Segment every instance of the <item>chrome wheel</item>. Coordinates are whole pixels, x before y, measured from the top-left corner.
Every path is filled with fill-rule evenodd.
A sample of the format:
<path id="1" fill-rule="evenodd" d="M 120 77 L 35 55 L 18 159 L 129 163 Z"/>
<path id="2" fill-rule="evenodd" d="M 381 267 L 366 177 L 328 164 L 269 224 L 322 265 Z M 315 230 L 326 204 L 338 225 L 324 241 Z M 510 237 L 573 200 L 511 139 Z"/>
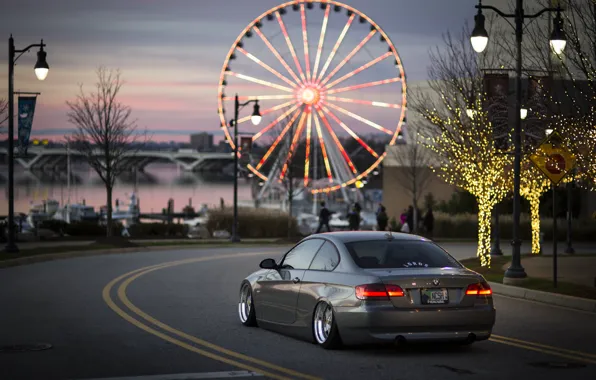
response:
<path id="1" fill-rule="evenodd" d="M 331 332 L 332 327 L 333 323 L 333 312 L 331 306 L 325 302 L 321 302 L 317 307 L 315 313 L 313 322 L 314 332 L 315 337 L 318 343 L 321 344 L 326 343 L 328 339 Z"/>
<path id="2" fill-rule="evenodd" d="M 246 323 L 249 319 L 251 314 L 252 308 L 252 296 L 250 287 L 248 284 L 244 284 L 241 290 L 239 303 L 238 310 L 240 319 L 242 323 Z"/>

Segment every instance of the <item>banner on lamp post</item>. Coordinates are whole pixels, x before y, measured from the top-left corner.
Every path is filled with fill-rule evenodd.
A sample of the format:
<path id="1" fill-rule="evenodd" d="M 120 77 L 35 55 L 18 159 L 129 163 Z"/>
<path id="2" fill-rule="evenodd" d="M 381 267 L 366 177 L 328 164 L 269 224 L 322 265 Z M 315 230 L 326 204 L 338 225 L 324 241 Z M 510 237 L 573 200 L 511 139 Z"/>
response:
<path id="1" fill-rule="evenodd" d="M 19 153 L 23 155 L 27 153 L 31 133 L 32 125 L 36 103 L 37 96 L 19 96 L 18 101 L 18 131 Z"/>

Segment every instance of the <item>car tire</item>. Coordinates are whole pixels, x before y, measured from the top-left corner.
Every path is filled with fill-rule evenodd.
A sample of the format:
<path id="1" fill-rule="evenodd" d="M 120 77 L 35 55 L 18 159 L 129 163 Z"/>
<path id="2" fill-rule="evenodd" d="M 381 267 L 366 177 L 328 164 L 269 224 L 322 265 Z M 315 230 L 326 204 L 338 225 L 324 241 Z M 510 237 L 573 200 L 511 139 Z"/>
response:
<path id="1" fill-rule="evenodd" d="M 250 284 L 246 282 L 242 284 L 240 291 L 240 297 L 238 307 L 238 312 L 241 323 L 245 326 L 252 327 L 258 326 L 256 316 L 254 304 L 254 300 L 252 296 L 252 289 Z"/>
<path id="2" fill-rule="evenodd" d="M 313 313 L 312 324 L 312 332 L 315 343 L 326 349 L 337 349 L 341 347 L 342 343 L 334 313 L 332 306 L 328 302 L 322 301 L 317 304 Z"/>

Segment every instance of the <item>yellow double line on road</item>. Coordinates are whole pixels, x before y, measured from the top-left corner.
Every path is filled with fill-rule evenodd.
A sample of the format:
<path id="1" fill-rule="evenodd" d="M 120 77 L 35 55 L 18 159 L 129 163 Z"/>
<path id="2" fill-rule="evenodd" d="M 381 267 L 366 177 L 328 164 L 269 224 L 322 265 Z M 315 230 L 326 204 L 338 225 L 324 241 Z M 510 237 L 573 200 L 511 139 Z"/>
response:
<path id="1" fill-rule="evenodd" d="M 260 373 L 273 379 L 284 380 L 297 378 L 311 380 L 321 380 L 320 378 L 305 374 L 258 359 L 221 347 L 173 328 L 154 318 L 137 307 L 129 300 L 126 294 L 126 289 L 133 281 L 146 274 L 162 269 L 185 264 L 223 259 L 256 256 L 266 253 L 246 253 L 244 254 L 220 254 L 216 256 L 212 256 L 176 261 L 137 269 L 120 276 L 109 282 L 104 288 L 102 294 L 105 303 L 116 313 L 128 322 L 145 331 L 180 347 L 217 361 L 250 371 Z M 117 291 L 118 298 L 132 313 L 150 323 L 151 325 L 142 322 L 131 315 L 118 306 L 111 297 L 112 288 L 121 281 Z M 186 340 L 184 341 L 153 328 L 157 327 L 173 335 Z M 210 349 L 220 354 L 217 354 L 195 346 L 195 345 Z M 242 360 L 242 362 L 231 358 Z"/>
<path id="2" fill-rule="evenodd" d="M 503 344 L 534 351 L 575 361 L 579 361 L 592 364 L 596 364 L 596 354 L 587 353 L 579 351 L 566 349 L 548 345 L 522 340 L 493 334 L 490 339 L 491 341 Z"/>
<path id="3" fill-rule="evenodd" d="M 297 378 L 311 380 L 321 380 L 320 378 L 305 374 L 236 352 L 216 345 L 183 332 L 161 322 L 137 307 L 128 299 L 126 292 L 127 288 L 133 281 L 146 274 L 163 269 L 186 264 L 224 259 L 258 256 L 267 253 L 246 253 L 244 254 L 224 254 L 176 261 L 154 265 L 131 271 L 112 280 L 104 288 L 102 294 L 105 303 L 116 313 L 130 323 L 147 332 L 175 345 L 208 358 L 228 364 L 235 367 L 262 374 L 274 379 L 284 380 Z M 494 342 L 563 358 L 570 360 L 596 364 L 596 354 L 581 352 L 493 334 L 490 339 Z M 120 282 L 116 292 L 118 300 L 130 310 L 125 311 L 115 303 L 111 295 L 112 289 Z M 135 317 L 139 317 L 149 323 L 145 323 Z M 204 348 L 212 350 L 208 351 Z"/>

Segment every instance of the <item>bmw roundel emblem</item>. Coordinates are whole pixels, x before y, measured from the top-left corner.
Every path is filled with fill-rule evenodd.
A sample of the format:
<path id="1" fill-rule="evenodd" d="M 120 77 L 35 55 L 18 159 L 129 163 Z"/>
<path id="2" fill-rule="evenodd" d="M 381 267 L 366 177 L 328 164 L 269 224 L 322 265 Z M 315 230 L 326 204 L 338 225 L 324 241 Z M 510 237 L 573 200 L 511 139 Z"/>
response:
<path id="1" fill-rule="evenodd" d="M 438 286 L 440 282 L 439 279 L 433 279 L 432 281 L 433 285 Z"/>

